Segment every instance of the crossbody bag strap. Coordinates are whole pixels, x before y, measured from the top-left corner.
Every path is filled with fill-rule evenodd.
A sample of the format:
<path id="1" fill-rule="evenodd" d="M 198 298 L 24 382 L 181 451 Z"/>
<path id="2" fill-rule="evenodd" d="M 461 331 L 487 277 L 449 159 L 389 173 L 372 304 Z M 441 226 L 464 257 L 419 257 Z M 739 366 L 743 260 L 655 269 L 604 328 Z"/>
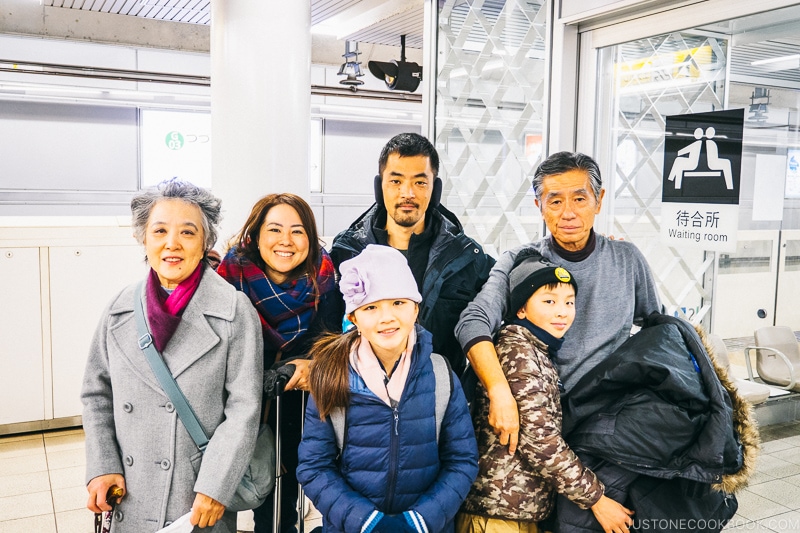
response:
<path id="1" fill-rule="evenodd" d="M 143 351 L 150 366 L 158 380 L 163 390 L 171 400 L 180 419 L 199 449 L 204 452 L 208 444 L 209 440 L 197 417 L 180 388 L 168 369 L 162 357 L 153 344 L 153 339 L 145 321 L 141 295 L 143 290 L 144 281 L 140 281 L 134 295 L 134 313 L 139 337 L 138 342 L 139 348 Z"/>

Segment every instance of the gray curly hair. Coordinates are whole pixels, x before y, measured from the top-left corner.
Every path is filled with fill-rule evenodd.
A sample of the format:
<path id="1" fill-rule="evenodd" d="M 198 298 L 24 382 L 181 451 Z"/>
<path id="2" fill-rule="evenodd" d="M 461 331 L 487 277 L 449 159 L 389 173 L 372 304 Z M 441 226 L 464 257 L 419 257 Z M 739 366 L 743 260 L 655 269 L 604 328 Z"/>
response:
<path id="1" fill-rule="evenodd" d="M 139 243 L 144 245 L 144 241 L 147 223 L 152 210 L 156 203 L 165 199 L 178 199 L 200 208 L 205 242 L 205 252 L 209 251 L 217 241 L 217 227 L 221 219 L 221 200 L 210 193 L 208 190 L 177 178 L 173 178 L 162 182 L 153 188 L 145 190 L 134 196 L 131 201 L 132 224 L 134 236 Z"/>

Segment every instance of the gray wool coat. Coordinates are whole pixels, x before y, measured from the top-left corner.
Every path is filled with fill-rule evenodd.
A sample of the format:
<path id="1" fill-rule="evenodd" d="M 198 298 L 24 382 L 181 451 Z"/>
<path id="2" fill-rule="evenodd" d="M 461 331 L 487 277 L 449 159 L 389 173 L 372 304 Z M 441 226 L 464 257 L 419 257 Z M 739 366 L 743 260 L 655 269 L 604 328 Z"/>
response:
<path id="1" fill-rule="evenodd" d="M 224 504 L 229 503 L 252 455 L 259 423 L 263 366 L 261 325 L 255 310 L 246 296 L 207 268 L 196 291 L 182 316 L 181 322 L 162 354 L 166 363 L 210 438 L 205 454 L 201 454 L 179 419 L 174 408 L 158 382 L 137 342 L 138 336 L 134 316 L 134 284 L 121 291 L 108 305 L 97 328 L 90 350 L 82 388 L 83 416 L 87 457 L 86 482 L 100 475 L 120 472 L 125 478 L 127 494 L 116 508 L 112 529 L 116 533 L 148 533 L 156 531 L 189 511 L 197 492 L 202 493 Z M 228 511 L 214 527 L 196 531 L 220 533 L 236 533 L 236 514 Z"/>

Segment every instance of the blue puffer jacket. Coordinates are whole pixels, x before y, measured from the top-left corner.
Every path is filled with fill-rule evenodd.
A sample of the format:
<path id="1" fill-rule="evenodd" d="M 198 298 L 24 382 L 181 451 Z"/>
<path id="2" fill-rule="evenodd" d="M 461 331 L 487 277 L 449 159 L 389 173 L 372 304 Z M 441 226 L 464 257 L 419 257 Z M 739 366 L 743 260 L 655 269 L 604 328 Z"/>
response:
<path id="1" fill-rule="evenodd" d="M 461 386 L 453 375 L 450 399 L 443 421 L 437 446 L 435 422 L 435 380 L 430 357 L 432 349 L 431 334 L 417 325 L 417 338 L 408 379 L 395 411 L 367 389 L 360 377 L 351 369 L 351 399 L 346 415 L 346 429 L 343 452 L 340 459 L 333 428 L 329 418 L 321 422 L 314 400 L 310 400 L 306 412 L 304 434 L 299 450 L 297 477 L 315 506 L 323 514 L 324 532 L 358 532 L 375 508 L 388 515 L 413 510 L 422 515 L 430 533 L 453 531 L 453 519 L 477 474 L 477 449 L 474 432 Z"/>

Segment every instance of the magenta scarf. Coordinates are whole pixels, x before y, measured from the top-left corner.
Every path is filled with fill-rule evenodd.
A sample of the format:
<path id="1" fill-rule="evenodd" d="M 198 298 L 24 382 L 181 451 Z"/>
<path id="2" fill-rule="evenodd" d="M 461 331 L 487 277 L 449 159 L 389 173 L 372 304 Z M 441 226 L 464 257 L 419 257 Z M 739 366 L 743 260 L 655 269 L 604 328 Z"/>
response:
<path id="1" fill-rule="evenodd" d="M 199 285 L 205 267 L 201 262 L 192 274 L 178 285 L 169 295 L 161 285 L 157 273 L 151 268 L 147 281 L 146 292 L 147 315 L 151 334 L 156 348 L 159 352 L 163 352 L 176 330 L 181 321 L 181 316 Z"/>

